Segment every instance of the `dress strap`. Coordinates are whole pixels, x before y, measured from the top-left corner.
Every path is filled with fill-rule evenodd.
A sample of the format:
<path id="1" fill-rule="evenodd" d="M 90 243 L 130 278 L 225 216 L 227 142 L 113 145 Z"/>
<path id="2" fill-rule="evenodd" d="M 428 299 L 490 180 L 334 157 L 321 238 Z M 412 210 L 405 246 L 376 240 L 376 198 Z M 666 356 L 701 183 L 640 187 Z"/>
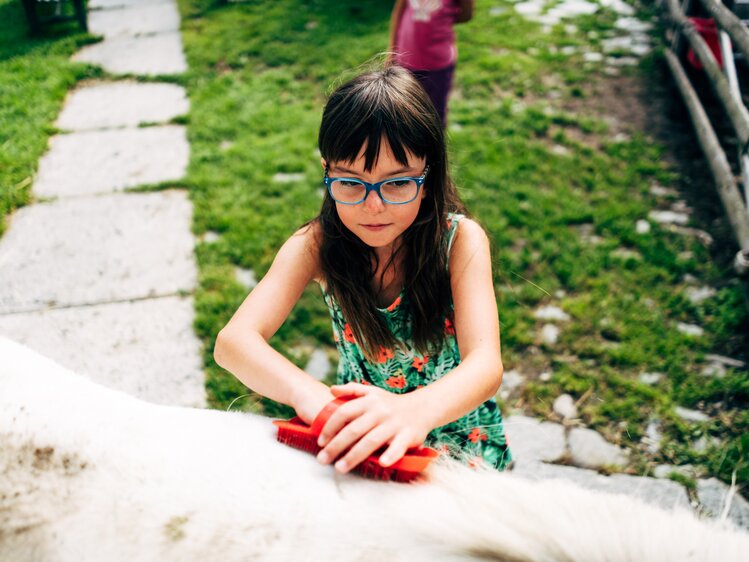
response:
<path id="1" fill-rule="evenodd" d="M 447 225 L 448 229 L 447 234 L 447 255 L 449 259 L 451 248 L 453 243 L 457 232 L 459 221 L 464 218 L 465 215 L 454 213 L 448 213 L 447 218 Z"/>

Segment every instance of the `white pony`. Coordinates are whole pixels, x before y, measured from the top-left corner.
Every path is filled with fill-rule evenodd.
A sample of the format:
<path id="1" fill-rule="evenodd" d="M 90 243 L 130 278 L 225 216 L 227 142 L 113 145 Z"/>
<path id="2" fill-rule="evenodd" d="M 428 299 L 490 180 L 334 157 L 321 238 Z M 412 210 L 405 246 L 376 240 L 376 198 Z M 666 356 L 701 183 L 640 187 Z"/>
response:
<path id="1" fill-rule="evenodd" d="M 511 474 L 471 470 L 451 461 L 437 463 L 422 482 L 407 484 L 373 481 L 354 475 L 339 476 L 328 466 L 317 465 L 314 457 L 276 442 L 270 419 L 246 414 L 153 405 L 95 384 L 17 344 L 0 338 L 0 561 L 80 562 L 302 560 L 449 560 L 637 562 L 730 561 L 748 560 L 749 536 L 726 524 L 702 522 L 685 510 L 664 511 L 628 497 L 588 491 L 564 481 L 530 481 Z"/>

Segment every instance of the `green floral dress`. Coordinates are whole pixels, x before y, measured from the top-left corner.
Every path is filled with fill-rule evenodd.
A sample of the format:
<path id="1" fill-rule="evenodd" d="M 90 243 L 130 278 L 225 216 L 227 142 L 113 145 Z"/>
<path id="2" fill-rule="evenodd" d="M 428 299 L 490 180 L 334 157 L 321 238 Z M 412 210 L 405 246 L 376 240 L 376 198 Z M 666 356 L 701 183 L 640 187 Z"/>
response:
<path id="1" fill-rule="evenodd" d="M 449 319 L 445 319 L 445 344 L 437 357 L 422 356 L 414 347 L 412 339 L 412 315 L 404 292 L 388 307 L 378 309 L 393 334 L 404 347 L 393 349 L 381 349 L 375 362 L 369 361 L 355 341 L 353 333 L 334 297 L 323 289 L 323 296 L 330 312 L 335 340 L 340 357 L 337 374 L 337 384 L 352 382 L 374 385 L 398 394 L 411 392 L 438 379 L 456 367 L 461 360 L 453 326 Z M 444 426 L 436 428 L 429 433 L 426 443 L 470 464 L 486 463 L 502 471 L 512 460 L 504 431 L 502 417 L 495 399 L 492 398 L 462 417 Z M 461 215 L 451 213 L 448 217 L 447 250 L 449 254 Z"/>

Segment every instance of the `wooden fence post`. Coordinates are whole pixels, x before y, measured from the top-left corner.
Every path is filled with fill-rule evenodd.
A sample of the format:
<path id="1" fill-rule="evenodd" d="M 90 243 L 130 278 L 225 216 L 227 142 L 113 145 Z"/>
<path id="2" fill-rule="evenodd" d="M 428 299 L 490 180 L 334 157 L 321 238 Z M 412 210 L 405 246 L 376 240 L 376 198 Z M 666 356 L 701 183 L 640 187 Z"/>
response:
<path id="1" fill-rule="evenodd" d="M 743 201 L 729 164 L 716 135 L 704 110 L 682 66 L 677 57 L 670 49 L 665 49 L 665 56 L 678 88 L 681 93 L 690 115 L 701 147 L 706 157 L 717 186 L 718 192 L 727 214 L 740 250 L 745 256 L 749 255 L 749 217 L 745 211 Z"/>

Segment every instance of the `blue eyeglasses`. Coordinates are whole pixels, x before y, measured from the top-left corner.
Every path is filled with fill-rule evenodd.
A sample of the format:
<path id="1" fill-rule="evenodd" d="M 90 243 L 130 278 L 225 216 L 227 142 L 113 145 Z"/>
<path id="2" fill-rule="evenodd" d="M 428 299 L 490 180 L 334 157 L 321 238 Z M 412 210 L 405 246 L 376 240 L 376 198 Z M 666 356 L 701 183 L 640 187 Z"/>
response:
<path id="1" fill-rule="evenodd" d="M 416 199 L 429 170 L 429 166 L 426 166 L 422 175 L 418 177 L 403 177 L 393 178 L 374 183 L 370 183 L 354 178 L 332 178 L 327 175 L 327 169 L 323 181 L 331 197 L 338 203 L 346 205 L 355 205 L 365 201 L 370 192 L 374 191 L 384 203 L 399 205 L 408 203 Z"/>

